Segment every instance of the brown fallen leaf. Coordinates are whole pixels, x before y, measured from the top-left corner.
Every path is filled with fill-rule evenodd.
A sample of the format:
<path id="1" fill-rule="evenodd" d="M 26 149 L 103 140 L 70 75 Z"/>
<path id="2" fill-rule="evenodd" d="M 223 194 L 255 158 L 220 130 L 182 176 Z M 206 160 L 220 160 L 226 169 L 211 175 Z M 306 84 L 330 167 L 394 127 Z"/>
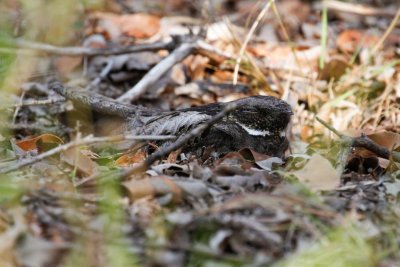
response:
<path id="1" fill-rule="evenodd" d="M 271 157 L 271 156 L 259 153 L 249 148 L 244 148 L 238 151 L 239 155 L 240 154 L 247 160 L 254 162 L 265 160 Z"/>
<path id="2" fill-rule="evenodd" d="M 61 160 L 74 167 L 78 170 L 77 171 L 85 176 L 90 176 L 96 173 L 97 171 L 97 164 L 79 148 L 74 147 L 74 148 L 69 149 L 61 153 Z"/>
<path id="3" fill-rule="evenodd" d="M 181 154 L 182 150 L 183 149 L 180 149 L 176 150 L 172 152 L 168 155 L 167 162 L 167 163 L 171 163 L 173 164 L 177 162 L 177 159 L 180 154 Z"/>
<path id="4" fill-rule="evenodd" d="M 155 177 L 140 179 L 141 180 L 133 179 L 122 184 L 128 190 L 129 196 L 131 200 L 135 200 L 150 196 L 153 197 L 157 197 L 164 196 L 168 194 L 172 194 L 172 202 L 177 203 L 181 202 L 182 198 L 182 191 L 180 187 L 176 183 L 165 176 L 155 176 Z"/>
<path id="5" fill-rule="evenodd" d="M 137 13 L 135 14 L 119 15 L 111 13 L 101 12 L 97 12 L 93 15 L 93 19 L 97 21 L 97 26 L 95 30 L 96 32 L 105 34 L 108 38 L 112 39 L 116 39 L 123 35 L 140 39 L 148 38 L 152 36 L 158 32 L 160 28 L 160 18 L 154 15 Z"/>
<path id="6" fill-rule="evenodd" d="M 337 56 L 332 56 L 324 66 L 324 68 L 319 72 L 320 79 L 330 81 L 331 79 L 338 80 L 346 71 L 346 69 L 350 67 L 350 65 L 347 60 L 344 56 L 336 55 Z"/>
<path id="7" fill-rule="evenodd" d="M 123 155 L 116 160 L 115 163 L 117 166 L 122 167 L 126 167 L 133 164 L 142 162 L 145 160 L 146 156 L 146 155 L 145 151 L 141 150 L 139 150 L 134 153 L 128 154 Z"/>
<path id="8" fill-rule="evenodd" d="M 328 160 L 319 154 L 315 153 L 311 157 L 310 159 L 302 169 L 295 171 L 291 173 L 295 176 L 302 182 L 306 184 L 311 190 L 315 191 L 328 190 L 332 190 L 336 188 L 339 184 L 340 179 L 336 171 Z"/>
<path id="9" fill-rule="evenodd" d="M 52 146 L 64 143 L 62 139 L 55 135 L 51 134 L 43 134 L 36 137 L 29 138 L 16 142 L 16 145 L 20 148 L 25 151 L 36 150 L 38 150 L 38 152 L 42 152 L 46 150 L 46 147 L 51 146 Z"/>
<path id="10" fill-rule="evenodd" d="M 376 36 L 370 36 L 366 35 L 364 31 L 353 29 L 349 29 L 351 30 L 346 30 L 342 32 L 341 32 L 336 41 L 336 44 L 339 50 L 343 52 L 351 54 L 355 52 L 358 48 L 363 47 L 372 47 L 374 43 L 375 43 L 380 39 Z"/>
<path id="11" fill-rule="evenodd" d="M 372 33 L 367 31 L 354 29 L 349 29 L 340 33 L 336 41 L 336 44 L 339 50 L 345 53 L 351 54 L 355 52 L 360 48 L 371 48 L 378 43 L 382 35 Z M 396 34 L 391 34 L 386 38 L 386 43 L 389 44 L 394 45 L 399 42 L 400 37 Z"/>
<path id="12" fill-rule="evenodd" d="M 400 134 L 393 132 L 386 131 L 382 131 L 382 132 L 375 133 L 368 135 L 369 138 L 379 145 L 384 147 L 390 150 L 395 150 L 400 147 Z"/>

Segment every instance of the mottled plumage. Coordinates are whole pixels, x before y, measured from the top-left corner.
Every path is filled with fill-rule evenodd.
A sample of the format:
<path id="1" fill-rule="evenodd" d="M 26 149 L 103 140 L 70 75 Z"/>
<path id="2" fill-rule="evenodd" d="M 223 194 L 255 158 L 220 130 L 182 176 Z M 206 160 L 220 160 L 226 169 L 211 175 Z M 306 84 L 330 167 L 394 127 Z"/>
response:
<path id="1" fill-rule="evenodd" d="M 243 148 L 250 148 L 258 152 L 274 156 L 281 156 L 288 147 L 288 141 L 285 134 L 292 112 L 290 107 L 286 102 L 270 96 L 252 96 L 234 101 L 238 107 L 222 119 L 214 124 L 200 136 L 185 146 L 185 151 L 198 151 L 205 147 L 213 146 L 216 151 L 222 153 L 239 150 Z M 130 133 L 152 135 L 182 135 L 201 124 L 209 120 L 224 109 L 225 103 L 216 103 L 168 112 L 145 109 L 135 106 L 122 104 L 102 96 L 82 90 L 66 89 L 58 82 L 49 82 L 49 87 L 72 100 L 91 107 L 98 112 L 123 117 L 126 121 L 125 130 Z"/>

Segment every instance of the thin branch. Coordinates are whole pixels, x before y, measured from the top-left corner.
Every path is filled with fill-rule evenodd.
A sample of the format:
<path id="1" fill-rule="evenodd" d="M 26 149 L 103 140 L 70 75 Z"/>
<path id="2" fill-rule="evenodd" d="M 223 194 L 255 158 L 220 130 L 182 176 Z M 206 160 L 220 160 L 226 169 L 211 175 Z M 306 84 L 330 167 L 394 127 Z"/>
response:
<path id="1" fill-rule="evenodd" d="M 390 149 L 388 149 L 377 144 L 369 138 L 364 135 L 359 137 L 353 138 L 351 145 L 353 147 L 359 147 L 364 148 L 374 153 L 381 158 L 390 159 L 391 154 L 389 150 Z"/>
<path id="2" fill-rule="evenodd" d="M 130 102 L 136 100 L 145 93 L 147 89 L 157 82 L 161 77 L 177 63 L 180 62 L 195 51 L 195 52 L 215 59 L 217 58 L 220 60 L 231 59 L 234 57 L 229 53 L 227 53 L 216 48 L 205 42 L 200 40 L 183 43 L 179 46 L 170 54 L 155 66 L 133 87 L 124 94 L 120 96 L 117 100 L 121 102 Z"/>
<path id="3" fill-rule="evenodd" d="M 114 135 L 116 136 L 102 137 L 96 137 L 88 136 L 82 139 L 73 141 L 63 145 L 61 145 L 45 152 L 35 157 L 25 160 L 23 160 L 15 164 L 0 168 L 0 174 L 9 172 L 31 165 L 44 159 L 62 152 L 74 147 L 93 144 L 95 143 L 112 142 L 118 142 L 128 140 L 170 140 L 176 138 L 176 136 L 166 135 L 168 136 L 144 135 L 139 136 L 137 135 Z"/>
<path id="4" fill-rule="evenodd" d="M 228 52 L 223 51 L 202 40 L 198 40 L 196 43 L 196 49 L 199 54 L 206 56 L 210 58 L 221 58 L 225 60 L 226 59 L 231 59 L 229 60 L 235 59 L 234 55 Z"/>
<path id="5" fill-rule="evenodd" d="M 396 15 L 396 11 L 390 8 L 378 8 L 371 6 L 363 4 L 361 4 L 349 3 L 340 1 L 332 0 L 327 0 L 326 3 L 327 8 L 330 9 L 342 12 L 344 12 L 356 14 L 364 16 L 387 16 L 391 17 Z"/>
<path id="6" fill-rule="evenodd" d="M 61 47 L 55 46 L 48 44 L 28 41 L 20 39 L 12 40 L 6 45 L 9 48 L 17 47 L 26 50 L 33 50 L 53 54 L 67 56 L 96 56 L 100 55 L 107 56 L 141 52 L 146 51 L 171 50 L 176 45 L 174 41 L 166 42 L 157 42 L 150 44 L 141 44 L 123 47 L 109 48 L 100 48 L 78 47 Z"/>
<path id="7" fill-rule="evenodd" d="M 118 98 L 117 100 L 121 102 L 126 102 L 128 103 L 137 99 L 146 92 L 147 89 L 156 82 L 169 70 L 177 63 L 183 60 L 193 52 L 196 46 L 196 43 L 183 43 L 174 50 L 174 51 L 161 61 L 154 67 L 133 87 L 125 93 Z"/>
<path id="8" fill-rule="evenodd" d="M 331 131 L 336 135 L 341 138 L 345 137 L 344 136 L 343 134 L 339 132 L 334 128 L 317 116 L 316 115 L 316 120 L 319 122 L 325 127 Z"/>
<path id="9" fill-rule="evenodd" d="M 46 126 L 36 122 L 34 123 L 16 123 L 16 124 L 5 122 L 0 122 L 0 128 L 3 128 L 9 130 L 22 130 L 35 131 L 41 133 L 52 133 L 56 134 L 65 133 L 70 133 L 74 131 L 73 129 L 67 127 L 62 125 L 56 126 Z"/>
<path id="10" fill-rule="evenodd" d="M 88 90 L 73 88 L 66 88 L 61 82 L 54 78 L 51 78 L 48 82 L 48 88 L 53 91 L 54 91 L 72 101 L 75 102 L 81 103 L 91 108 L 95 111 L 100 112 L 104 114 L 120 116 L 120 117 L 125 118 L 129 117 L 136 113 L 140 110 L 145 110 L 133 105 L 127 105 L 116 101 L 101 95 L 94 94 Z"/>
<path id="11" fill-rule="evenodd" d="M 2 109 L 12 108 L 16 108 L 28 106 L 32 106 L 49 105 L 61 102 L 65 102 L 65 98 L 58 97 L 56 98 L 52 98 L 40 100 L 33 99 L 22 101 L 22 102 L 10 105 L 7 105 L 7 104 L 0 107 L 0 111 Z"/>
<path id="12" fill-rule="evenodd" d="M 109 58 L 106 65 L 101 72 L 96 78 L 92 80 L 90 84 L 86 86 L 85 90 L 89 90 L 94 87 L 95 87 L 100 84 L 100 82 L 106 78 L 106 77 L 111 71 L 114 65 L 114 58 Z"/>
<path id="13" fill-rule="evenodd" d="M 374 153 L 379 157 L 386 159 L 390 159 L 391 157 L 396 161 L 400 161 L 400 152 L 392 151 L 376 143 L 365 135 L 363 135 L 359 137 L 352 137 L 342 134 L 332 127 L 327 123 L 321 119 L 317 117 L 316 118 L 318 122 L 319 122 L 331 131 L 336 134 L 340 138 L 342 142 L 350 147 L 353 147 L 364 148 Z"/>

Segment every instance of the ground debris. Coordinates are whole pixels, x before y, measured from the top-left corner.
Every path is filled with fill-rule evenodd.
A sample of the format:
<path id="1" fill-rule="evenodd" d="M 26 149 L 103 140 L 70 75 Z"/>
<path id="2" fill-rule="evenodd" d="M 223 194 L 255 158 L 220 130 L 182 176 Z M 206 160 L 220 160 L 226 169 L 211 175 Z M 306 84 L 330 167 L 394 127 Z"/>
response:
<path id="1" fill-rule="evenodd" d="M 0 91 L 2 102 L 0 116 L 0 266 L 18 267 L 77 266 L 352 266 L 396 266 L 400 259 L 399 203 L 400 195 L 400 147 L 399 2 L 391 0 L 349 2 L 285 0 L 277 1 L 227 0 L 212 1 L 162 0 L 136 1 L 39 1 L 34 5 L 6 0 L 0 3 L 0 24 L 6 26 L 0 30 Z"/>

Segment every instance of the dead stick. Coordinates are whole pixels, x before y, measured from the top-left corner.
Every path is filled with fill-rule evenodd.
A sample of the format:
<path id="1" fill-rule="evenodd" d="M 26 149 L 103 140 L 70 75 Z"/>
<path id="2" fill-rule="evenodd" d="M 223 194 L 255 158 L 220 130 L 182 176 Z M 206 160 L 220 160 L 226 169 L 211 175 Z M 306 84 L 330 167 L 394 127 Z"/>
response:
<path id="1" fill-rule="evenodd" d="M 154 84 L 169 70 L 177 63 L 181 61 L 191 54 L 196 47 L 196 43 L 183 43 L 177 48 L 169 55 L 161 61 L 154 67 L 133 87 L 125 93 L 118 98 L 117 100 L 121 102 L 126 102 L 128 103 L 132 101 L 137 100 L 140 96 L 144 94 L 149 87 Z"/>
<path id="2" fill-rule="evenodd" d="M 364 16 L 383 16 L 392 17 L 396 15 L 396 9 L 388 8 L 377 8 L 369 5 L 361 4 L 350 3 L 333 0 L 326 1 L 326 3 L 328 9 L 336 10 L 337 11 L 351 13 Z"/>
<path id="3" fill-rule="evenodd" d="M 391 155 L 395 161 L 400 161 L 400 152 L 392 151 L 392 152 L 388 149 L 379 145 L 369 138 L 367 136 L 363 135 L 362 136 L 353 138 L 340 133 L 335 129 L 329 125 L 324 121 L 318 117 L 316 117 L 316 120 L 322 124 L 327 128 L 340 137 L 341 141 L 347 145 L 351 147 L 357 147 L 364 148 L 374 153 L 379 157 L 387 159 L 390 159 Z"/>
<path id="4" fill-rule="evenodd" d="M 34 99 L 26 100 L 19 103 L 8 105 L 6 104 L 0 107 L 0 110 L 10 108 L 16 108 L 28 106 L 33 106 L 48 105 L 57 103 L 61 102 L 65 102 L 65 98 L 58 97 L 56 98 L 51 98 L 38 100 Z"/>
<path id="5" fill-rule="evenodd" d="M 150 44 L 141 44 L 129 46 L 113 48 L 100 48 L 78 47 L 60 47 L 48 44 L 28 41 L 20 39 L 14 39 L 16 40 L 11 40 L 5 45 L 9 48 L 15 47 L 27 50 L 33 50 L 53 54 L 67 56 L 93 56 L 104 55 L 102 56 L 116 55 L 148 51 L 169 50 L 173 49 L 176 45 L 174 41 L 166 42 L 157 42 Z"/>
<path id="6" fill-rule="evenodd" d="M 155 83 L 171 68 L 177 63 L 183 60 L 188 56 L 195 51 L 200 54 L 218 60 L 233 59 L 233 56 L 230 54 L 222 51 L 201 40 L 196 40 L 198 41 L 187 43 L 183 43 L 170 54 L 149 71 L 138 83 L 127 92 L 118 98 L 117 100 L 123 102 L 130 102 L 136 100 L 145 93 L 148 88 Z"/>
<path id="7" fill-rule="evenodd" d="M 145 110 L 133 105 L 129 105 L 123 104 L 111 99 L 101 95 L 95 94 L 87 90 L 74 88 L 70 87 L 65 87 L 61 82 L 54 78 L 51 78 L 48 82 L 48 88 L 54 91 L 68 99 L 78 103 L 84 104 L 86 106 L 91 107 L 95 111 L 99 112 L 103 114 L 119 116 L 123 118 L 128 118 L 133 116 L 140 110 L 144 112 Z"/>
<path id="8" fill-rule="evenodd" d="M 71 148 L 84 145 L 88 145 L 96 143 L 109 142 L 118 142 L 126 140 L 168 140 L 176 138 L 175 136 L 158 136 L 144 135 L 140 136 L 130 135 L 115 135 L 117 136 L 101 137 L 95 137 L 89 136 L 82 139 L 67 143 L 68 144 L 61 145 L 57 147 L 47 151 L 35 157 L 25 160 L 18 162 L 18 163 L 0 168 L 0 174 L 9 172 L 31 165 L 44 159 L 57 154 L 65 151 Z"/>

